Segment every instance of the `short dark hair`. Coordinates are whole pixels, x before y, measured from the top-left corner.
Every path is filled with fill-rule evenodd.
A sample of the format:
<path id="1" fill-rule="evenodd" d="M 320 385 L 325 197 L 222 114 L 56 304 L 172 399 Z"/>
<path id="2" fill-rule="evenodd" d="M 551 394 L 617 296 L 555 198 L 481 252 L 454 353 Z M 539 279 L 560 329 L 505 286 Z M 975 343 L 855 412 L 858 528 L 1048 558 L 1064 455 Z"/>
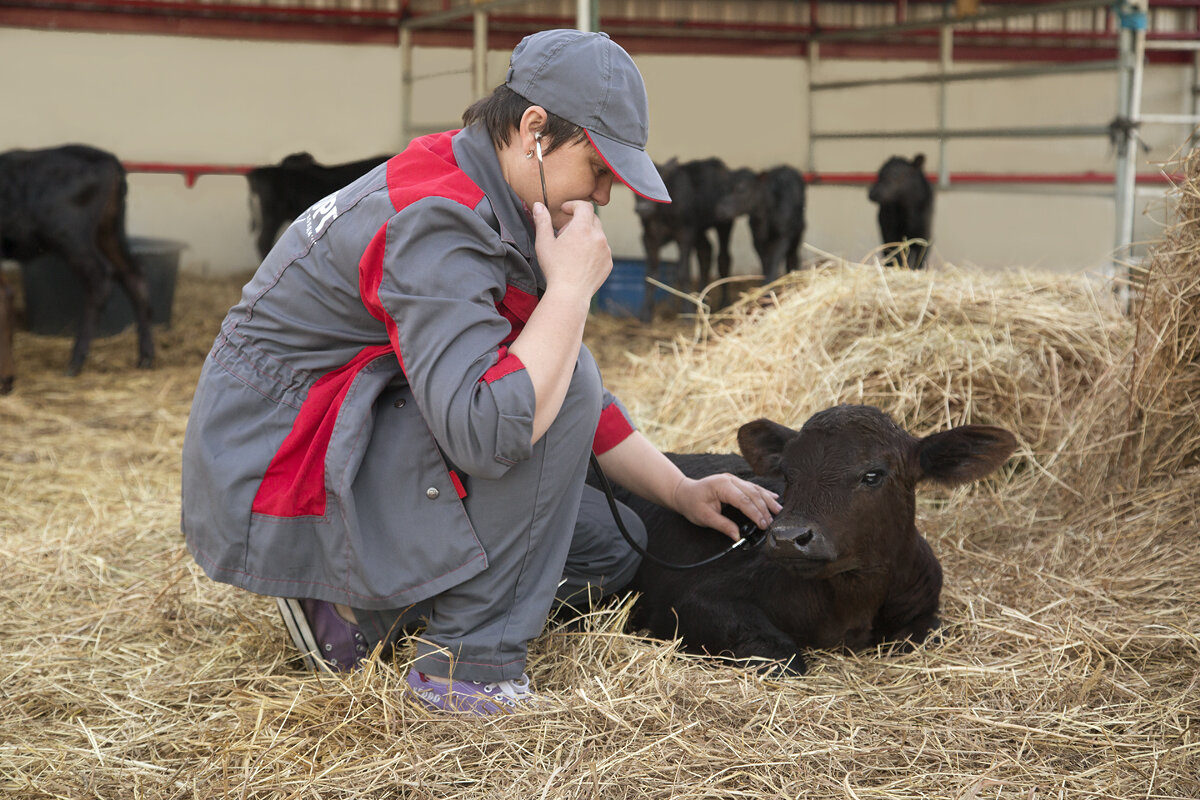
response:
<path id="1" fill-rule="evenodd" d="M 495 147 L 499 149 L 509 143 L 512 133 L 519 128 L 522 114 L 534 104 L 505 85 L 501 84 L 489 95 L 475 102 L 464 111 L 462 119 L 464 127 L 477 122 L 486 128 Z M 561 145 L 576 141 L 587 141 L 587 136 L 583 128 L 547 111 L 547 120 L 542 132 L 548 143 L 544 150 L 545 154 L 551 152 Z"/>

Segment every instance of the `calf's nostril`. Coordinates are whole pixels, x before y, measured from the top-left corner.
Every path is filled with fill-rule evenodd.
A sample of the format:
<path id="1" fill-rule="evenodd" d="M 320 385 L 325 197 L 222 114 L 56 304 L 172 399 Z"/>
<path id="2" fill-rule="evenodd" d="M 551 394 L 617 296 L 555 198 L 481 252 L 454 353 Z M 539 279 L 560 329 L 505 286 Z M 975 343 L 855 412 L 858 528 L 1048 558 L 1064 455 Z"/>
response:
<path id="1" fill-rule="evenodd" d="M 804 547 L 810 543 L 814 537 L 814 532 L 810 529 L 805 529 L 796 536 L 794 540 L 795 544 L 800 547 Z"/>

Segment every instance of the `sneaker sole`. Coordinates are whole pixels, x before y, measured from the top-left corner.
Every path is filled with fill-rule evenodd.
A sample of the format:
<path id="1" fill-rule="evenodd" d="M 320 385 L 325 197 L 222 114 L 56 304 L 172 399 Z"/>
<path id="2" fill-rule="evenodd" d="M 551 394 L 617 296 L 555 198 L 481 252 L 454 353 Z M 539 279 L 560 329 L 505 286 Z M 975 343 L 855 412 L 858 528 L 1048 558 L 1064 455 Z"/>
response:
<path id="1" fill-rule="evenodd" d="M 333 671 L 318 654 L 319 647 L 298 599 L 277 597 L 276 602 L 280 614 L 294 645 L 300 652 L 305 665 L 310 671 L 318 673 L 323 672 L 332 673 Z"/>

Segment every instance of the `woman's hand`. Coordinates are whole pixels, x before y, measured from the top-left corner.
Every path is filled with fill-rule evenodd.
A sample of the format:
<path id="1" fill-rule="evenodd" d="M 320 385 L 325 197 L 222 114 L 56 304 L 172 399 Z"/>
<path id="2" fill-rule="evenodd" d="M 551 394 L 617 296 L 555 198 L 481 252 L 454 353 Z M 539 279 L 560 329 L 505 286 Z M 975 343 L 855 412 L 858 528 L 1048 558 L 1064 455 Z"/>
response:
<path id="1" fill-rule="evenodd" d="M 721 473 L 697 479 L 683 477 L 674 490 L 673 501 L 675 509 L 695 524 L 716 529 L 735 541 L 741 539 L 737 524 L 721 513 L 722 503 L 736 507 L 761 529 L 768 527 L 774 515 L 783 509 L 776 493 L 728 473 Z"/>
<path id="2" fill-rule="evenodd" d="M 568 201 L 562 205 L 562 211 L 570 216 L 570 220 L 555 234 L 550 213 L 542 203 L 534 203 L 535 246 L 539 264 L 547 282 L 547 291 L 564 289 L 585 295 L 589 300 L 602 285 L 612 269 L 611 250 L 599 219 L 590 201 Z"/>

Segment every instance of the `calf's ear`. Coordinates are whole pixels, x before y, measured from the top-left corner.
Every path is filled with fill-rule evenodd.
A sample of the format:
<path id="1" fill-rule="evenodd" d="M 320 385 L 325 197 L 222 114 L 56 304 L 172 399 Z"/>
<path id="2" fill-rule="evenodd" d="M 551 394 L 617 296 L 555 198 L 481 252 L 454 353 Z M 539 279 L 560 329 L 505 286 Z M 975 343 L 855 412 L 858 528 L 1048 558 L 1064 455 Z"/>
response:
<path id="1" fill-rule="evenodd" d="M 991 473 L 1001 466 L 1016 449 L 1017 443 L 1013 434 L 1003 428 L 981 425 L 966 425 L 929 435 L 918 441 L 917 448 L 922 477 L 946 485 L 957 485 L 977 480 Z"/>
<path id="2" fill-rule="evenodd" d="M 922 153 L 918 153 L 912 161 L 913 166 L 919 169 L 923 168 L 925 163 L 925 155 Z"/>
<path id="3" fill-rule="evenodd" d="M 745 424 L 739 428 L 737 436 L 740 451 L 755 473 L 762 476 L 780 476 L 781 453 L 786 443 L 799 434 L 797 431 L 764 418 L 760 418 Z"/>

